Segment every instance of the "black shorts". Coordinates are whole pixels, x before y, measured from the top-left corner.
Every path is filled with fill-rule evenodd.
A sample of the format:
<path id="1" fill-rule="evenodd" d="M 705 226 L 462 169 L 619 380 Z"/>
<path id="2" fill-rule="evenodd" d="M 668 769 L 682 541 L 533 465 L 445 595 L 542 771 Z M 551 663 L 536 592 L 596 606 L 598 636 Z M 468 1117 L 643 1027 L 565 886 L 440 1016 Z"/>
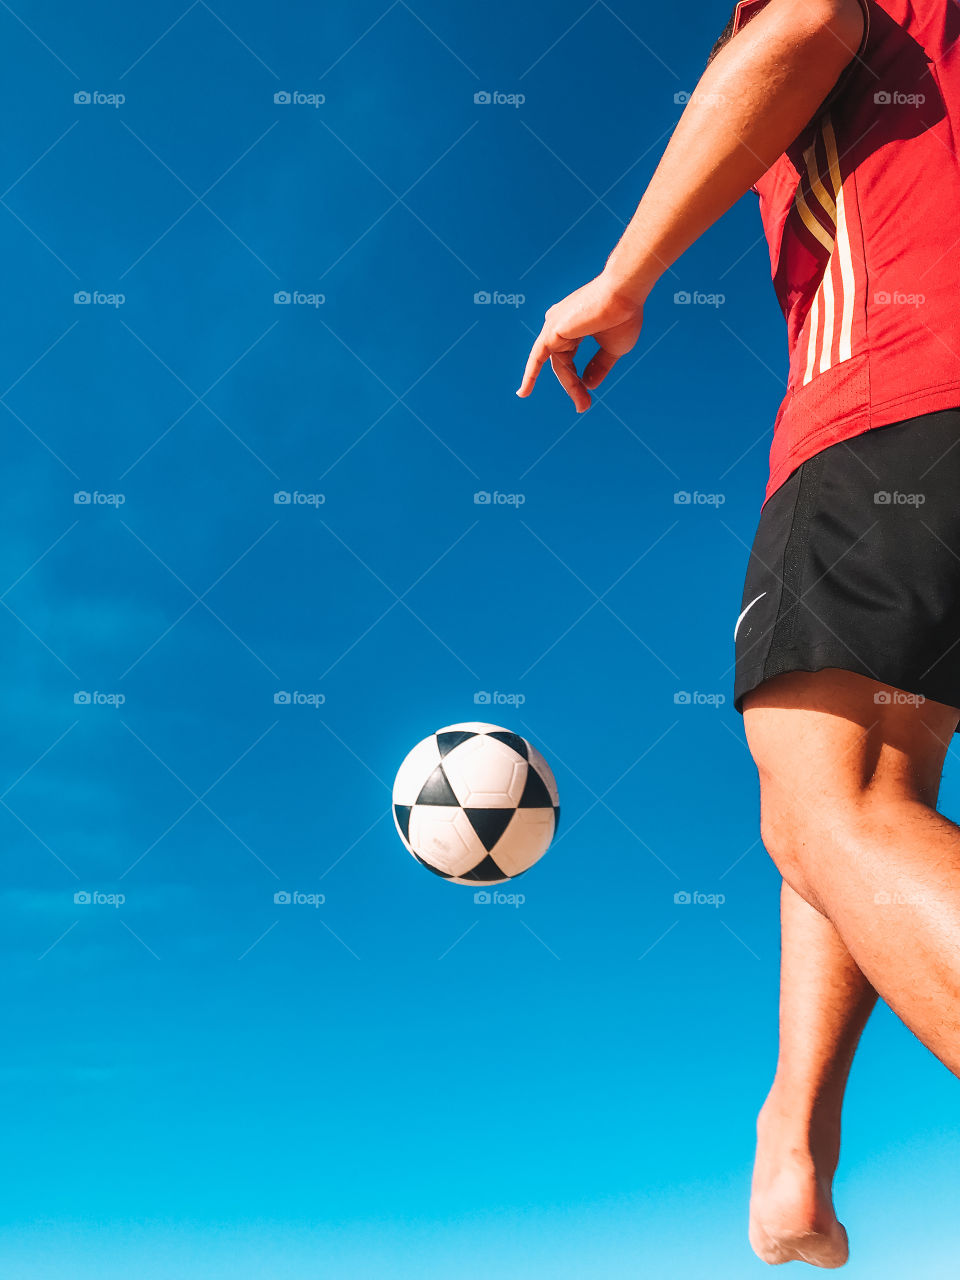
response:
<path id="1" fill-rule="evenodd" d="M 902 692 L 960 708 L 960 409 L 926 415 L 874 430 L 828 448 L 802 465 L 764 505 L 748 568 L 741 612 L 736 631 L 735 705 L 741 712 L 744 695 L 780 673 L 840 668 L 861 674 Z"/>

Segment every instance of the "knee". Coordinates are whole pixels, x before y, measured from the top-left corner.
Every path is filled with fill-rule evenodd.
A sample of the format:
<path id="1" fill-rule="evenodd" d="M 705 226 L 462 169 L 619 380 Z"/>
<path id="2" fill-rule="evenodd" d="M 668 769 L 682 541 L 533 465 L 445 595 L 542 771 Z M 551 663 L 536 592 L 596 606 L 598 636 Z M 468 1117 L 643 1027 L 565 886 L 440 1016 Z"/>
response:
<path id="1" fill-rule="evenodd" d="M 785 883 L 810 906 L 822 914 L 826 915 L 822 892 L 822 877 L 820 853 L 823 837 L 818 823 L 809 810 L 800 811 L 764 804 L 761 811 L 761 837 L 765 848 Z"/>
<path id="2" fill-rule="evenodd" d="M 854 788 L 801 795 L 776 784 L 761 786 L 761 836 L 764 846 L 786 882 L 812 905 L 820 909 L 820 892 L 839 868 L 848 867 L 887 839 L 890 832 L 898 830 L 921 810 L 931 812 L 926 804 L 893 788 Z"/>
<path id="3" fill-rule="evenodd" d="M 760 829 L 762 842 L 767 852 L 783 876 L 792 883 L 794 877 L 802 872 L 815 837 L 813 816 L 808 808 L 796 807 L 764 789 L 761 793 L 761 816 Z"/>
<path id="4" fill-rule="evenodd" d="M 761 787 L 761 836 L 764 846 L 786 882 L 810 903 L 819 909 L 817 886 L 824 859 L 836 860 L 838 849 L 861 822 L 859 801 L 854 797 L 798 796 L 777 785 Z"/>

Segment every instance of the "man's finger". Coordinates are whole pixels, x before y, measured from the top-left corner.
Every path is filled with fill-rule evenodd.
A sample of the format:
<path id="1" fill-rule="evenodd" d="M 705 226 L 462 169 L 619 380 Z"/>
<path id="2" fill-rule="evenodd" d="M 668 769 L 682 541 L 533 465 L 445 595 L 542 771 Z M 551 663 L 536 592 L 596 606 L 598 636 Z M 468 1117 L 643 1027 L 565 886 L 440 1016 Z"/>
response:
<path id="1" fill-rule="evenodd" d="M 542 332 L 534 344 L 526 364 L 521 384 L 516 394 L 521 397 L 529 396 L 533 389 L 540 371 L 551 353 Z"/>
<path id="2" fill-rule="evenodd" d="M 590 395 L 577 373 L 574 361 L 575 351 L 555 353 L 551 356 L 552 367 L 558 379 L 575 405 L 578 413 L 584 412 L 592 403 Z"/>
<path id="3" fill-rule="evenodd" d="M 600 349 L 594 355 L 587 366 L 582 377 L 582 382 L 588 389 L 593 390 L 600 384 L 620 358 L 607 351 Z"/>

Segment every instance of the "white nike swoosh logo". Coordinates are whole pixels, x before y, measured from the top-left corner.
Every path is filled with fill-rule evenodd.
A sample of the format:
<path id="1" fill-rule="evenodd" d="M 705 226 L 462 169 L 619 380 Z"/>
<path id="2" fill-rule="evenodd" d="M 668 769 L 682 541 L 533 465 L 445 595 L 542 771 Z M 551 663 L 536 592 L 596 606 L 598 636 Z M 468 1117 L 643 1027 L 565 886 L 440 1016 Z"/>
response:
<path id="1" fill-rule="evenodd" d="M 740 627 L 749 612 L 759 601 L 765 597 L 768 593 L 764 592 L 750 603 L 742 612 L 737 622 L 734 634 L 734 642 L 736 642 Z"/>

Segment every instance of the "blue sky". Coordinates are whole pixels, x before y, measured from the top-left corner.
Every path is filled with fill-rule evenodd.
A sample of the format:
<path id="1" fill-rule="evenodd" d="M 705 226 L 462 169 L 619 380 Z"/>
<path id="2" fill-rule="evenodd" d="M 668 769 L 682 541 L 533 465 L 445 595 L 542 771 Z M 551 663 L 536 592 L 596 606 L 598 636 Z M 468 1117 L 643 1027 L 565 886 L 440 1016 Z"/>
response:
<path id="1" fill-rule="evenodd" d="M 591 413 L 579 419 L 549 379 L 525 405 L 512 395 L 543 309 L 597 272 L 639 197 L 727 10 L 719 5 L 643 8 L 594 3 L 443 5 L 438 3 L 66 5 L 3 6 L 3 226 L 1 604 L 6 730 L 0 741 L 5 1052 L 0 1264 L 10 1280 L 359 1277 L 739 1277 L 758 1272 L 743 1231 L 755 1119 L 775 1056 L 778 879 L 758 842 L 756 782 L 730 698 L 733 631 L 785 369 L 784 339 L 751 196 L 681 262 L 650 299 L 645 333 Z M 388 787 L 403 755 L 430 730 L 478 716 L 477 693 L 502 695 L 483 715 L 529 736 L 553 764 L 564 810 L 561 838 L 523 883 L 522 907 L 485 906 L 416 867 L 391 828 Z M 953 1232 L 954 1082 L 887 1013 L 878 1014 L 854 1073 L 840 1203 L 856 1245 L 850 1275 L 946 1277 Z M 322 906 L 276 906 L 277 891 L 324 895 Z M 676 905 L 675 893 L 723 894 L 722 907 Z M 519 497 L 478 506 L 477 492 Z M 951 761 L 945 807 L 958 799 Z"/>

